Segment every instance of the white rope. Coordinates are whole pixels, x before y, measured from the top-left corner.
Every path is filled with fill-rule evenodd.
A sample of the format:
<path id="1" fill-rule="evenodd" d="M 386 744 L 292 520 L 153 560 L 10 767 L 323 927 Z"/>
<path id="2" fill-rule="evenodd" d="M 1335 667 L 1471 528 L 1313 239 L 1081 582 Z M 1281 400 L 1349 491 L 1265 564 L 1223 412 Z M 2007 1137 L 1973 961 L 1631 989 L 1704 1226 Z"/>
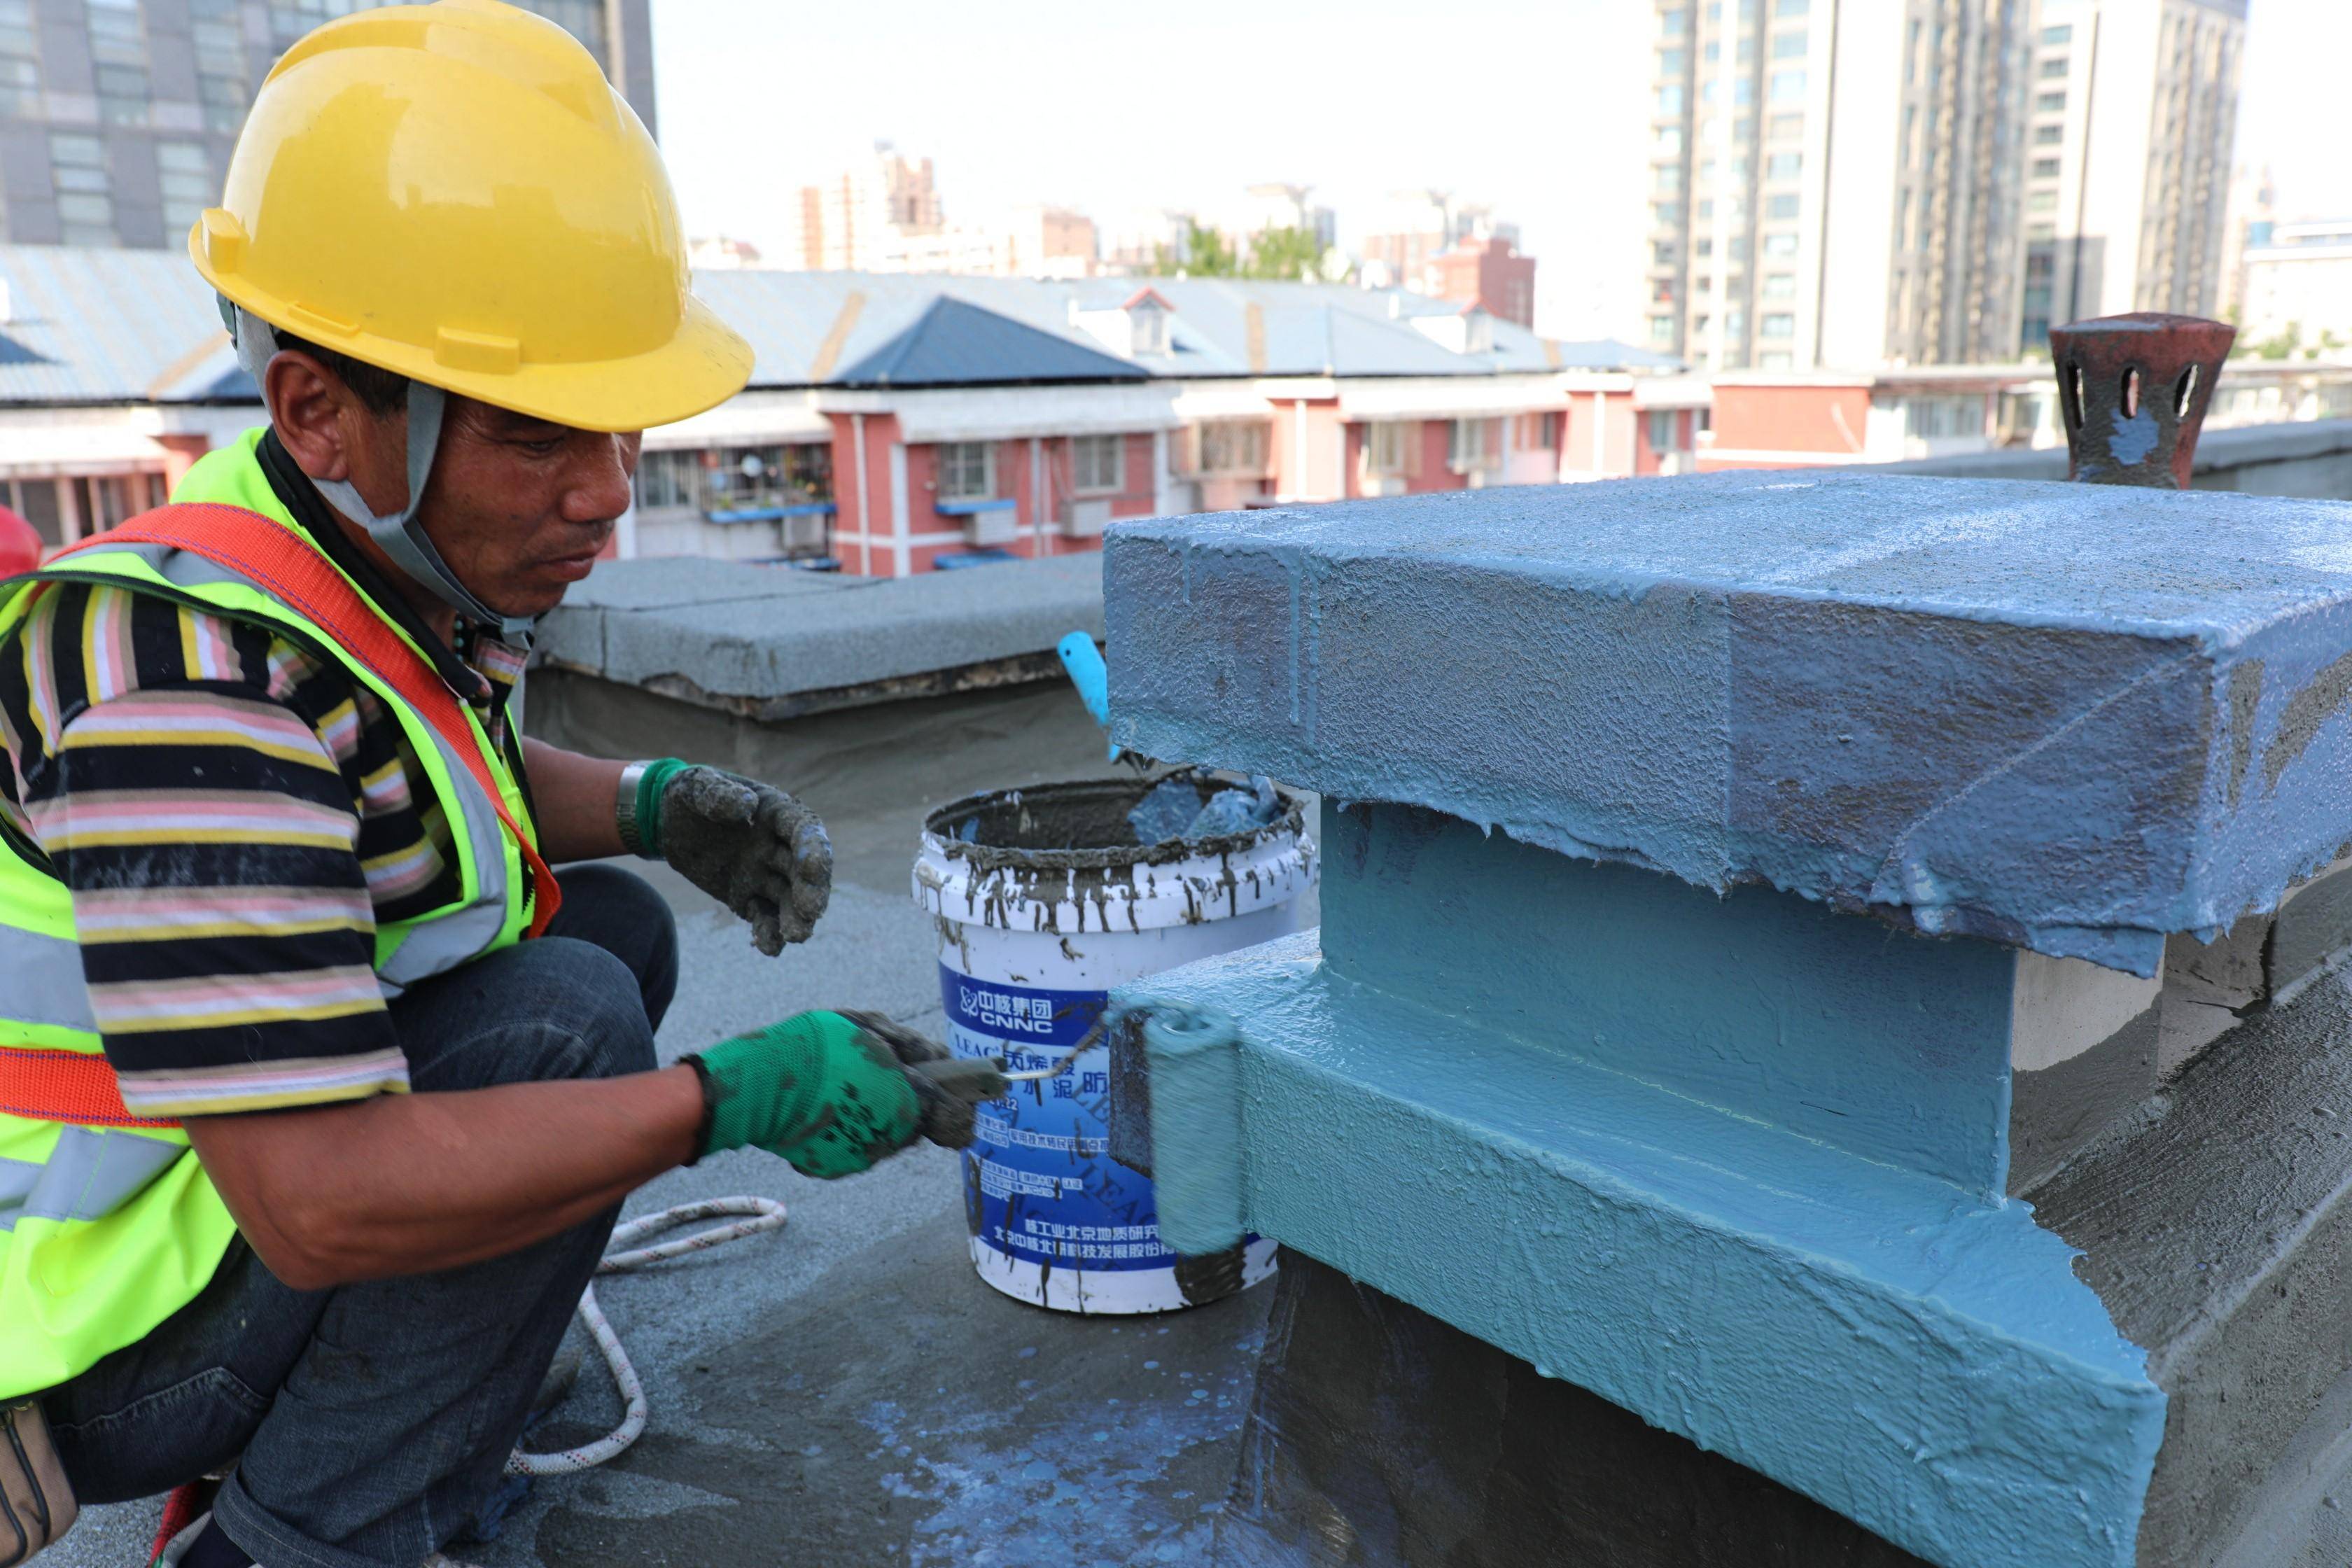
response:
<path id="1" fill-rule="evenodd" d="M 599 1275 L 635 1271 L 660 1262 L 782 1226 L 787 1217 L 783 1204 L 763 1197 L 740 1196 L 689 1203 L 628 1221 L 614 1229 L 612 1246 L 594 1271 Z M 642 1433 L 647 1422 L 647 1405 L 640 1381 L 617 1336 L 599 1307 L 593 1284 L 583 1290 L 577 1313 L 606 1362 L 625 1405 L 623 1422 L 607 1436 L 583 1446 L 555 1453 L 530 1453 L 518 1447 L 508 1459 L 507 1473 L 537 1477 L 575 1473 L 606 1462 L 626 1449 Z M 628 1250 L 628 1245 L 646 1237 L 701 1219 L 728 1215 L 751 1216 L 671 1241 Z"/>

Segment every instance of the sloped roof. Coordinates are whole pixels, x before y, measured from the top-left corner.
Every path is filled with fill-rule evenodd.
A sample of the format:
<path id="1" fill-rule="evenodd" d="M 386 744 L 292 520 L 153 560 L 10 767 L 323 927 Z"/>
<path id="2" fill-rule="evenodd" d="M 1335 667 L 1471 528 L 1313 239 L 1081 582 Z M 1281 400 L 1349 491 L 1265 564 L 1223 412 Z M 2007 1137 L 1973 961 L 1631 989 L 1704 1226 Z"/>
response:
<path id="1" fill-rule="evenodd" d="M 848 386 L 930 386 L 1146 380 L 1149 374 L 1136 363 L 949 295 L 935 298 L 912 324 L 858 361 L 832 374 L 829 384 Z"/>

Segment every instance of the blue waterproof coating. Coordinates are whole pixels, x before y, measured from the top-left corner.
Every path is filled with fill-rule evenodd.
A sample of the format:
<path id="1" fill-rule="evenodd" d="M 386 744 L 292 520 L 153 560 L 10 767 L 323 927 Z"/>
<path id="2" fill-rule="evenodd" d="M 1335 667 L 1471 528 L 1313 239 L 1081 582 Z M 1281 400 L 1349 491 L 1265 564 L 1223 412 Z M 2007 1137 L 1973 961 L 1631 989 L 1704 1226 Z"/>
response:
<path id="1" fill-rule="evenodd" d="M 1177 1255 L 1160 1241 L 1152 1184 L 1108 1154 L 1108 1046 L 1098 1040 L 1054 1079 L 1015 1084 L 1009 1098 L 979 1106 L 976 1140 L 963 1153 L 968 1224 L 981 1243 L 1013 1259 L 1058 1269 L 1117 1272 L 1170 1268 Z M 1107 1004 L 1107 992 L 1040 989 L 972 978 L 942 963 L 940 973 L 950 1048 L 961 1058 L 1000 1057 L 1013 1072 L 1050 1068 L 1095 1026 Z"/>

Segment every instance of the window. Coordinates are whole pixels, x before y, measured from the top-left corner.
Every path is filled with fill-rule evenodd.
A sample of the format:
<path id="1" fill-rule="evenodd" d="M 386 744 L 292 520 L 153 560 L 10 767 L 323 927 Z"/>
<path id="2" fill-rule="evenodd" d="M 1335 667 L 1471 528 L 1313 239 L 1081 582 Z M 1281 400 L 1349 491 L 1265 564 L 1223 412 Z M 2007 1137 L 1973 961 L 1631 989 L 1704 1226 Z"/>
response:
<path id="1" fill-rule="evenodd" d="M 1687 31 L 1688 16 L 1686 10 L 1676 8 L 1663 11 L 1660 15 L 1660 30 L 1664 37 L 1681 37 Z"/>
<path id="2" fill-rule="evenodd" d="M 1792 274 L 1769 274 L 1763 280 L 1761 293 L 1763 299 L 1769 301 L 1794 300 L 1796 279 Z"/>
<path id="3" fill-rule="evenodd" d="M 1769 371 L 1791 369 L 1793 364 L 1792 355 L 1787 352 L 1767 352 L 1759 356 L 1758 368 Z"/>
<path id="4" fill-rule="evenodd" d="M 64 244 L 110 246 L 116 244 L 110 178 L 103 144 L 97 136 L 52 131 L 49 136 L 51 170 Z"/>
<path id="5" fill-rule="evenodd" d="M 1767 200 L 1766 218 L 1775 220 L 1792 220 L 1798 218 L 1800 213 L 1801 196 L 1792 193 L 1772 195 Z"/>
<path id="6" fill-rule="evenodd" d="M 1657 60 L 1657 73 L 1665 76 L 1680 76 L 1685 72 L 1688 59 L 1686 51 L 1679 47 L 1660 49 Z"/>
<path id="7" fill-rule="evenodd" d="M 1678 158 L 1683 150 L 1684 142 L 1683 130 L 1678 126 L 1658 127 L 1654 138 L 1654 154 Z"/>
<path id="8" fill-rule="evenodd" d="M 102 119 L 115 124 L 145 124 L 148 118 L 149 92 L 146 44 L 138 0 L 85 0 L 94 79 Z"/>
<path id="9" fill-rule="evenodd" d="M 1448 467 L 1456 473 L 1489 468 L 1497 456 L 1496 445 L 1490 437 L 1488 420 L 1481 418 L 1458 418 L 1449 422 Z"/>
<path id="10" fill-rule="evenodd" d="M 1115 492 L 1124 489 L 1124 438 L 1117 434 L 1073 437 L 1072 448 L 1075 489 L 1079 492 Z"/>
<path id="11" fill-rule="evenodd" d="M 1770 83 L 1770 100 L 1776 103 L 1801 101 L 1806 94 L 1806 74 L 1803 70 L 1791 69 L 1777 71 L 1772 74 Z"/>
<path id="12" fill-rule="evenodd" d="M 2055 192 L 2044 189 L 2030 193 L 2027 204 L 2027 212 L 2034 214 L 2052 213 L 2055 211 L 2057 196 Z"/>
<path id="13" fill-rule="evenodd" d="M 1754 83 L 1751 78 L 1741 76 L 1734 81 L 1733 103 L 1737 107 L 1743 107 L 1752 104 L 1754 100 Z"/>
<path id="14" fill-rule="evenodd" d="M 1715 215 L 1715 204 L 1712 199 L 1698 201 L 1696 209 L 1696 216 L 1702 220 L 1711 220 Z"/>
<path id="15" fill-rule="evenodd" d="M 1199 468 L 1202 473 L 1263 475 L 1266 467 L 1269 428 L 1265 421 L 1228 421 L 1206 424 L 1199 427 Z"/>
<path id="16" fill-rule="evenodd" d="M 1697 258 L 1704 259 L 1711 258 L 1713 253 L 1713 241 L 1711 237 L 1701 237 L 1695 242 L 1694 254 Z"/>
<path id="17" fill-rule="evenodd" d="M 1793 140 L 1803 134 L 1803 116 L 1799 113 L 1780 113 L 1772 116 L 1769 123 L 1769 136 L 1774 140 Z"/>
<path id="18" fill-rule="evenodd" d="M 2035 178 L 2054 178 L 2060 174 L 2061 159 L 2054 157 L 2038 158 L 2032 162 L 2031 168 L 2032 176 Z"/>
<path id="19" fill-rule="evenodd" d="M 2036 128 L 2032 140 L 2036 145 L 2055 145 L 2063 143 L 2065 128 L 2057 124 L 2045 124 Z"/>
<path id="20" fill-rule="evenodd" d="M 2044 59 L 2042 63 L 2038 74 L 2042 79 L 2063 79 L 2069 73 L 2069 60 L 2063 57 Z"/>
<path id="21" fill-rule="evenodd" d="M 243 39 L 240 0 L 191 0 L 191 38 L 198 80 L 198 95 L 207 130 L 226 133 L 235 132 L 241 124 L 247 98 L 246 87 L 247 68 Z"/>
<path id="22" fill-rule="evenodd" d="M 1645 440 L 1652 452 L 1664 454 L 1681 450 L 1678 411 L 1670 409 L 1652 409 L 1645 413 Z"/>
<path id="23" fill-rule="evenodd" d="M 1748 237 L 1743 234 L 1728 237 L 1727 248 L 1727 256 L 1729 262 L 1734 265 L 1743 264 L 1748 260 L 1750 253 Z"/>
<path id="24" fill-rule="evenodd" d="M 1781 32 L 1773 38 L 1772 57 L 1777 59 L 1801 58 L 1808 52 L 1809 41 L 1807 33 L 1801 30 Z"/>
<path id="25" fill-rule="evenodd" d="M 1796 234 L 1784 232 L 1764 236 L 1762 249 L 1765 256 L 1774 258 L 1794 257 L 1800 246 Z"/>
<path id="26" fill-rule="evenodd" d="M 1802 155 L 1797 153 L 1778 153 L 1770 155 L 1767 161 L 1766 178 L 1775 181 L 1793 180 L 1800 177 L 1801 172 Z"/>
<path id="27" fill-rule="evenodd" d="M 2035 100 L 2035 112 L 2063 112 L 2066 105 L 2066 94 L 2063 91 L 2040 93 Z"/>
<path id="28" fill-rule="evenodd" d="M 938 477 L 936 483 L 936 494 L 940 500 L 982 500 L 995 498 L 992 445 L 984 442 L 949 442 L 937 445 Z"/>
<path id="29" fill-rule="evenodd" d="M 1676 263 L 1677 247 L 1674 241 L 1658 241 L 1653 243 L 1653 266 L 1657 267 L 1673 267 Z"/>
<path id="30" fill-rule="evenodd" d="M 1680 117 L 1685 110 L 1685 95 L 1683 87 L 1678 84 L 1670 84 L 1660 88 L 1657 94 L 1656 111 L 1660 117 Z"/>
<path id="31" fill-rule="evenodd" d="M 1368 428 L 1366 449 L 1371 471 L 1376 475 L 1399 476 L 1413 472 L 1413 458 L 1418 443 L 1419 426 L 1415 421 L 1374 422 Z M 1656 336 L 1656 321 L 1671 318 L 1653 318 L 1653 334 Z"/>
<path id="32" fill-rule="evenodd" d="M 1738 310 L 1729 310 L 1725 314 L 1723 331 L 1727 342 L 1738 342 L 1745 336 L 1745 311 Z"/>
<path id="33" fill-rule="evenodd" d="M 217 189 L 211 174 L 207 153 L 201 143 L 169 141 L 157 142 L 154 147 L 164 224 L 168 238 L 184 235 L 213 203 Z"/>
<path id="34" fill-rule="evenodd" d="M 1776 0 L 1773 14 L 1776 18 L 1788 18 L 1806 16 L 1809 11 L 1809 0 Z"/>
<path id="35" fill-rule="evenodd" d="M 1653 342 L 1670 343 L 1674 337 L 1675 321 L 1671 315 L 1654 315 L 1649 318 L 1649 335 Z"/>
<path id="36" fill-rule="evenodd" d="M 700 507 L 703 453 L 693 450 L 646 450 L 641 452 L 635 478 L 635 504 L 640 510 Z"/>
<path id="37" fill-rule="evenodd" d="M 1744 67 L 1753 64 L 1756 55 L 1756 41 L 1752 35 L 1740 37 L 1736 47 L 1736 64 Z M 1710 44 L 1709 47 L 1711 56 L 1717 51 L 1717 46 Z"/>
<path id="38" fill-rule="evenodd" d="M 34 16 L 34 0 L 0 0 L 0 114 L 33 116 L 39 112 L 40 73 L 38 64 L 39 53 Z"/>
<path id="39" fill-rule="evenodd" d="M 2041 35 L 2041 42 L 2045 45 L 2063 45 L 2071 42 L 2072 25 L 2057 25 L 2043 28 Z"/>
<path id="40" fill-rule="evenodd" d="M 1761 339 L 1788 339 L 1794 337 L 1795 326 L 1793 315 L 1789 313 L 1769 313 L 1759 317 L 1759 334 Z"/>
<path id="41" fill-rule="evenodd" d="M 1677 193 L 1681 186 L 1682 172 L 1680 164 L 1659 164 L 1655 170 L 1655 186 L 1658 193 L 1670 195 Z M 1703 165 L 1702 179 L 1706 175 Z"/>
<path id="42" fill-rule="evenodd" d="M 1148 299 L 1134 306 L 1129 312 L 1131 353 L 1137 355 L 1164 355 L 1170 352 L 1169 312 L 1153 300 Z"/>
<path id="43" fill-rule="evenodd" d="M 1902 400 L 1906 434 L 1914 439 L 1935 439 L 1982 435 L 1985 416 L 1981 399 L 1959 395 L 1956 396 L 1916 396 Z"/>

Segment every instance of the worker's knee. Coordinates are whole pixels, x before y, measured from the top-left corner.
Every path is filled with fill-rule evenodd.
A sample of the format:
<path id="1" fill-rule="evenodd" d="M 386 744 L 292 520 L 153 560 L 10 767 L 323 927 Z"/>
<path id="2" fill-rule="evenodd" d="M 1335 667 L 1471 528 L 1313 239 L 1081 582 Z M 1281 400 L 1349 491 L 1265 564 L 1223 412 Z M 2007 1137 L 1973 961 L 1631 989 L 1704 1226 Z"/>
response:
<path id="1" fill-rule="evenodd" d="M 667 901 L 641 877 L 623 867 L 591 862 L 568 868 L 558 875 L 564 900 L 549 933 L 592 943 L 620 958 L 635 974 L 646 1013 L 656 1029 L 675 992 L 678 968 L 676 923 Z"/>
<path id="2" fill-rule="evenodd" d="M 551 935 L 501 951 L 447 977 L 427 994 L 415 994 L 394 1009 L 415 1089 L 443 1090 L 525 1082 L 606 1078 L 649 1070 L 656 1065 L 652 1023 L 646 1015 L 637 974 L 625 960 L 593 942 Z"/>

